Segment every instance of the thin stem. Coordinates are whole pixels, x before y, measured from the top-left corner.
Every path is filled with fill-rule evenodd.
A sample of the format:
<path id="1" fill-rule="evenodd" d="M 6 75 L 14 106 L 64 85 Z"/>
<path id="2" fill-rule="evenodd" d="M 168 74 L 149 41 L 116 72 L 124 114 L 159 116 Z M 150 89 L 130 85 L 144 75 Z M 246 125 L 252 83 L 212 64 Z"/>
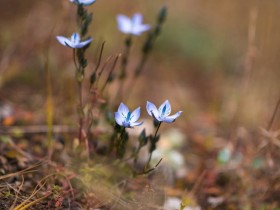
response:
<path id="1" fill-rule="evenodd" d="M 77 49 L 73 48 L 73 59 L 76 69 L 77 72 L 79 69 L 79 67 L 76 60 L 76 50 Z"/>
<path id="2" fill-rule="evenodd" d="M 104 41 L 101 46 L 101 47 L 98 60 L 96 67 L 94 71 L 95 75 L 101 63 L 101 61 L 102 57 L 105 44 L 105 41 Z"/>
<path id="3" fill-rule="evenodd" d="M 135 68 L 134 77 L 137 78 L 139 76 L 142 71 L 143 68 L 147 60 L 149 53 L 150 52 L 145 52 L 147 53 L 143 53 L 142 56 L 142 57 L 136 69 Z"/>
<path id="4" fill-rule="evenodd" d="M 134 171 L 134 176 L 140 175 L 144 175 L 149 173 L 156 169 L 158 167 L 162 160 L 162 158 L 161 158 L 154 167 L 151 168 L 147 170 L 143 170 L 145 171 L 139 173 L 135 172 Z"/>
<path id="5" fill-rule="evenodd" d="M 128 63 L 128 59 L 130 54 L 130 50 L 132 45 L 132 36 L 133 35 L 129 34 L 125 41 L 125 45 L 126 47 L 122 57 L 121 68 L 121 72 L 119 76 L 120 83 L 116 96 L 116 98 L 120 98 L 118 99 L 122 100 L 125 78 L 127 73 L 126 72 L 127 65 Z"/>
<path id="6" fill-rule="evenodd" d="M 124 100 L 128 100 L 131 95 L 132 94 L 135 87 L 137 87 L 137 85 L 136 84 L 139 77 L 146 62 L 148 57 L 148 53 L 144 53 L 142 56 L 142 57 L 138 65 L 135 70 L 133 78 L 131 79 L 129 84 L 128 86 L 130 89 L 131 90 L 126 93 L 126 99 Z"/>
<path id="7" fill-rule="evenodd" d="M 97 89 L 99 82 L 100 78 L 106 67 L 108 63 L 111 59 L 113 56 L 109 56 L 106 60 L 101 69 L 97 74 L 97 78 L 95 84 L 95 89 Z"/>
<path id="8" fill-rule="evenodd" d="M 134 163 L 135 165 L 138 159 L 138 155 L 140 151 L 141 147 L 141 146 L 140 142 L 136 151 L 135 150 L 134 159 Z"/>
<path id="9" fill-rule="evenodd" d="M 113 74 L 113 70 L 114 71 L 118 60 L 120 56 L 121 55 L 117 55 L 115 58 L 114 62 L 112 66 L 106 81 L 105 82 L 102 88 L 101 87 L 101 92 L 102 94 L 105 89 L 107 85 L 111 80 Z"/>
<path id="10" fill-rule="evenodd" d="M 83 111 L 82 96 L 82 83 L 78 81 L 78 91 L 79 103 L 78 107 L 79 113 L 79 140 L 81 144 L 82 139 L 82 135 L 83 119 Z"/>
<path id="11" fill-rule="evenodd" d="M 278 100 L 275 108 L 273 114 L 267 127 L 268 132 L 271 128 L 276 116 L 278 110 L 280 105 L 280 97 Z"/>
<path id="12" fill-rule="evenodd" d="M 79 128 L 78 137 L 80 144 L 82 140 L 82 135 L 83 119 L 83 112 L 82 114 L 83 110 L 82 97 L 82 82 L 78 80 L 80 79 L 75 78 L 77 79 L 78 91 L 78 96 L 79 100 L 78 105 L 79 124 Z M 76 76 L 79 73 L 80 69 L 78 63 L 77 65 L 76 56 L 76 50 L 77 49 L 73 48 L 73 59 L 76 69 Z"/>
<path id="13" fill-rule="evenodd" d="M 149 155 L 149 157 L 145 167 L 145 169 L 147 169 L 150 163 L 152 156 L 153 151 L 151 151 Z M 157 134 L 162 122 L 159 122 L 159 123 L 156 130 L 155 134 L 153 138 L 153 140 L 155 140 L 157 136 Z M 155 142 L 154 144 L 156 144 Z"/>
<path id="14" fill-rule="evenodd" d="M 162 122 L 159 122 L 159 123 L 156 130 L 154 137 L 154 139 L 157 135 L 157 134 Z"/>
<path id="15" fill-rule="evenodd" d="M 122 157 L 121 150 L 122 150 L 124 146 L 123 144 L 125 131 L 125 127 L 122 127 L 121 132 L 119 138 L 117 142 L 117 157 L 118 155 L 121 159 Z"/>

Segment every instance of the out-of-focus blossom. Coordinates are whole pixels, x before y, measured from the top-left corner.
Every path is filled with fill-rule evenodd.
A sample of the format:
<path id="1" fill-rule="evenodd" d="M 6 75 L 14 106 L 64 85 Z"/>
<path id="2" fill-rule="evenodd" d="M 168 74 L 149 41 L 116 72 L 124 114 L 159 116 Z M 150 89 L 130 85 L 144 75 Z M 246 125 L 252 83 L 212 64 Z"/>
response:
<path id="1" fill-rule="evenodd" d="M 146 24 L 142 24 L 143 17 L 142 16 L 140 13 L 136 13 L 130 18 L 124 15 L 117 15 L 117 17 L 118 27 L 120 31 L 126 34 L 130 34 L 138 36 L 140 35 L 151 28 L 150 25 Z"/>
<path id="2" fill-rule="evenodd" d="M 219 197 L 208 197 L 207 202 L 208 200 L 208 204 L 209 202 L 214 208 L 223 203 L 225 199 L 223 199 L 225 198 L 221 196 Z"/>
<path id="3" fill-rule="evenodd" d="M 71 37 L 69 38 L 68 38 L 61 36 L 56 36 L 57 39 L 62 45 L 67 46 L 71 48 L 82 48 L 90 43 L 93 39 L 92 38 L 86 39 L 88 40 L 82 41 L 80 39 L 80 35 L 77 33 L 73 33 Z"/>
<path id="4" fill-rule="evenodd" d="M 149 115 L 156 119 L 157 121 L 162 122 L 171 123 L 173 122 L 181 115 L 182 111 L 178 111 L 176 114 L 169 116 L 171 112 L 171 106 L 168 100 L 166 100 L 159 108 L 158 110 L 155 105 L 152 103 L 148 101 L 147 102 L 146 108 Z"/>
<path id="5" fill-rule="evenodd" d="M 73 3 L 87 6 L 92 4 L 97 0 L 68 0 Z"/>
<path id="6" fill-rule="evenodd" d="M 141 111 L 140 112 L 140 107 L 139 107 L 132 112 L 130 112 L 127 106 L 123 103 L 122 102 L 119 106 L 118 110 L 119 111 L 115 112 L 115 119 L 118 125 L 125 127 L 129 127 L 130 128 L 135 126 L 139 126 L 144 122 L 135 122 L 139 119 Z"/>
<path id="7" fill-rule="evenodd" d="M 180 209 L 180 208 L 182 201 L 181 199 L 174 197 L 168 197 L 165 201 L 163 209 L 166 210 Z M 182 209 L 184 210 L 201 210 L 201 207 L 199 206 L 187 206 Z"/>

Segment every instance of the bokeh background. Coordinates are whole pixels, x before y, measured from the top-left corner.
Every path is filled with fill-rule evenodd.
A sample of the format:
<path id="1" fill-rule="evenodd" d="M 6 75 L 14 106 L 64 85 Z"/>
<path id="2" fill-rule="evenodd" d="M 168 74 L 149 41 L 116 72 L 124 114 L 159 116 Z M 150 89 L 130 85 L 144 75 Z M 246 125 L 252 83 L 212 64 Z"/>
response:
<path id="1" fill-rule="evenodd" d="M 256 205 L 261 200 L 265 200 L 262 193 L 275 183 L 270 170 L 261 181 L 262 172 L 251 173 L 252 168 L 260 169 L 260 162 L 267 162 L 273 172 L 279 170 L 271 157 L 280 152 L 271 146 L 264 155 L 259 153 L 258 147 L 263 140 L 260 128 L 267 128 L 275 107 L 280 97 L 280 24 L 279 20 L 280 8 L 280 1 L 276 0 L 168 0 L 97 0 L 95 4 L 88 9 L 93 12 L 93 21 L 88 33 L 95 39 L 86 53 L 88 60 L 87 77 L 96 65 L 101 43 L 106 40 L 103 63 L 109 55 L 115 55 L 123 52 L 125 36 L 117 30 L 116 15 L 121 13 L 130 16 L 139 11 L 144 15 L 144 23 L 154 25 L 161 6 L 168 6 L 168 16 L 142 74 L 132 88 L 127 85 L 125 89 L 130 97 L 124 102 L 131 107 L 142 106 L 143 118 L 149 117 L 144 110 L 146 99 L 159 105 L 168 98 L 172 105 L 172 112 L 183 110 L 182 116 L 172 126 L 164 124 L 161 129 L 164 133 L 168 129 L 175 128 L 181 131 L 171 135 L 184 139 L 180 149 L 188 165 L 188 172 L 184 180 L 192 185 L 205 168 L 214 168 L 217 158 L 226 164 L 231 153 L 235 159 L 233 170 L 244 182 L 244 188 L 231 184 L 227 190 L 238 188 L 232 194 L 239 191 L 241 195 L 244 191 L 261 192 L 260 198 L 250 194 Z M 54 113 L 54 124 L 77 126 L 75 73 L 71 50 L 59 44 L 55 39 L 56 35 L 70 36 L 77 28 L 75 20 L 75 6 L 66 0 L 24 0 L 0 0 L 0 109 L 2 116 L 11 109 L 13 118 L 5 121 L 6 125 L 45 125 L 47 121 L 47 82 L 46 63 L 50 72 L 53 93 Z M 135 68 L 141 55 L 141 47 L 147 34 L 134 38 L 128 70 Z M 280 115 L 276 113 L 274 123 L 269 129 L 274 130 L 279 129 Z M 280 193 L 280 188 L 271 188 L 271 194 L 266 194 L 269 199 Z M 105 95 L 114 97 L 116 88 L 111 84 Z M 255 180 L 260 180 L 259 184 L 255 186 Z M 275 203 L 280 200 L 276 196 Z M 84 92 L 88 91 L 87 85 Z"/>
<path id="2" fill-rule="evenodd" d="M 168 8 L 168 17 L 160 36 L 145 68 L 144 73 L 128 103 L 135 107 L 141 100 L 142 106 L 147 99 L 159 104 L 168 98 L 174 106 L 174 110 L 182 109 L 184 113 L 182 126 L 186 126 L 191 121 L 202 118 L 218 123 L 230 125 L 234 122 L 240 124 L 248 126 L 265 126 L 278 99 L 279 95 L 279 26 L 278 16 L 280 7 L 280 1 L 259 1 L 255 0 L 247 1 L 206 1 L 194 0 L 182 1 L 178 0 L 170 1 L 155 0 L 151 1 L 106 0 L 97 2 L 90 9 L 94 14 L 92 25 L 89 33 L 96 39 L 88 52 L 89 67 L 88 72 L 95 65 L 98 49 L 102 41 L 106 41 L 104 60 L 110 55 L 114 55 L 122 52 L 124 36 L 117 29 L 115 15 L 121 13 L 131 15 L 137 12 L 143 13 L 145 23 L 155 24 L 155 18 L 161 6 L 165 4 Z M 72 51 L 59 45 L 55 39 L 55 35 L 61 35 L 70 36 L 76 28 L 75 21 L 75 7 L 66 1 L 34 1 L 30 0 L 23 2 L 14 0 L 8 1 L 1 0 L 0 13 L 0 53 L 1 57 L 0 68 L 0 90 L 2 100 L 7 100 L 17 107 L 37 113 L 33 123 L 44 121 L 44 107 L 46 96 L 45 72 L 44 67 L 47 56 L 51 72 L 55 95 L 56 112 L 61 113 L 60 108 L 67 113 L 66 117 L 58 113 L 56 120 L 62 123 L 73 111 L 73 103 L 75 103 L 75 87 L 73 77 Z M 144 36 L 134 38 L 134 45 L 132 51 L 133 57 L 129 65 L 133 68 L 139 58 L 141 44 L 145 38 Z"/>

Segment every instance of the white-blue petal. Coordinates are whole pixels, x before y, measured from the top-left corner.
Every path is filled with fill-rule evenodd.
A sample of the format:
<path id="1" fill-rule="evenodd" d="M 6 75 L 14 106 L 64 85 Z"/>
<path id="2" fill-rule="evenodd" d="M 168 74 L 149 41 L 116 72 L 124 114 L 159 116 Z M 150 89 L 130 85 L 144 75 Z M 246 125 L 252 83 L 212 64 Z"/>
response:
<path id="1" fill-rule="evenodd" d="M 76 45 L 76 48 L 81 48 L 89 44 L 93 39 L 91 38 L 87 40 L 81 42 Z"/>
<path id="2" fill-rule="evenodd" d="M 60 44 L 64 45 L 65 46 L 69 46 L 69 44 L 71 44 L 70 40 L 68 38 L 61 36 L 56 36 L 56 38 Z"/>
<path id="3" fill-rule="evenodd" d="M 167 101 L 163 101 L 165 102 L 160 106 L 158 110 L 159 114 L 161 117 L 165 117 L 169 115 L 171 112 L 171 106 L 168 100 L 165 100 Z"/>
<path id="4" fill-rule="evenodd" d="M 144 121 L 140 122 L 132 122 L 130 123 L 130 127 L 138 126 L 142 125 Z"/>
<path id="5" fill-rule="evenodd" d="M 92 4 L 97 0 L 79 0 L 80 4 L 86 5 L 87 6 Z"/>
<path id="6" fill-rule="evenodd" d="M 151 26 L 150 28 L 150 25 L 146 25 L 148 24 L 144 25 L 138 25 L 133 27 L 133 32 L 131 32 L 135 35 L 140 35 L 144 32 L 150 30 Z"/>
<path id="7" fill-rule="evenodd" d="M 155 118 L 159 121 L 161 121 L 158 110 L 157 110 L 156 106 L 152 103 L 148 101 L 147 100 L 146 109 L 149 115 Z"/>
<path id="8" fill-rule="evenodd" d="M 70 39 L 73 45 L 76 45 L 80 43 L 80 35 L 77 33 L 73 33 Z"/>
<path id="9" fill-rule="evenodd" d="M 68 0 L 71 2 L 77 4 L 79 4 L 87 6 L 92 4 L 97 0 Z"/>
<path id="10" fill-rule="evenodd" d="M 141 13 L 136 13 L 132 16 L 131 21 L 133 25 L 133 26 L 137 26 L 142 24 L 142 20 L 143 18 Z"/>
<path id="11" fill-rule="evenodd" d="M 129 111 L 128 107 L 123 103 L 122 103 L 119 105 L 118 112 L 119 113 L 125 117 L 125 120 L 127 116 L 129 112 Z"/>
<path id="12" fill-rule="evenodd" d="M 182 111 L 178 111 L 176 114 L 163 118 L 162 121 L 168 123 L 172 123 L 173 122 L 181 115 Z"/>
<path id="13" fill-rule="evenodd" d="M 117 15 L 118 28 L 121 32 L 126 33 L 131 33 L 132 27 L 130 18 L 126 17 L 128 16 L 122 15 Z"/>
<path id="14" fill-rule="evenodd" d="M 141 111 L 141 109 L 139 106 L 138 108 L 134 110 L 131 114 L 131 117 L 130 122 L 134 123 L 135 122 L 139 119 Z"/>
<path id="15" fill-rule="evenodd" d="M 119 113 L 119 112 L 115 112 L 115 119 L 118 125 L 119 124 L 121 126 L 123 126 L 123 122 L 125 122 L 125 118 L 123 117 L 124 116 Z"/>

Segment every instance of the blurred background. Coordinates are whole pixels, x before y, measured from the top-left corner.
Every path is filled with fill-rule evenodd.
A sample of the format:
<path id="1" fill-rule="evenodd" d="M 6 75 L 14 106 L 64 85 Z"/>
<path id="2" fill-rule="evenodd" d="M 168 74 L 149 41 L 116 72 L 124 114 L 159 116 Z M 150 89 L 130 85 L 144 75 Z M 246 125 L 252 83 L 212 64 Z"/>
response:
<path id="1" fill-rule="evenodd" d="M 280 95 L 280 24 L 279 20 L 280 8 L 280 1 L 245 0 L 174 0 L 170 1 L 164 0 L 97 0 L 93 6 L 87 7 L 93 14 L 93 21 L 88 33 L 95 39 L 87 51 L 88 65 L 86 72 L 88 78 L 96 64 L 101 43 L 106 40 L 103 62 L 111 55 L 115 55 L 123 52 L 125 35 L 117 30 L 116 14 L 131 16 L 138 11 L 144 15 L 144 23 L 155 25 L 157 15 L 161 7 L 165 5 L 168 9 L 168 16 L 161 33 L 138 81 L 130 88 L 127 83 L 125 89 L 131 96 L 124 102 L 132 108 L 141 105 L 143 119 L 149 116 L 144 112 L 147 99 L 158 106 L 168 98 L 172 106 L 172 113 L 182 110 L 183 114 L 172 126 L 164 124 L 162 130 L 177 128 L 180 132 L 165 135 L 164 139 L 184 139 L 179 144 L 190 169 L 196 169 L 192 177 L 190 172 L 186 177 L 187 183 L 193 183 L 205 168 L 213 165 L 217 157 L 220 162 L 227 163 L 232 153 L 236 164 L 248 163 L 252 168 L 259 167 L 259 162 L 254 162 L 258 145 L 262 142 L 260 128 L 275 130 L 279 129 L 280 116 L 276 113 L 274 122 L 270 128 L 268 125 Z M 75 18 L 75 6 L 66 0 L 27 0 L 23 1 L 13 0 L 0 0 L 0 116 L 4 125 L 33 125 L 46 124 L 47 102 L 47 81 L 46 64 L 50 72 L 53 92 L 54 114 L 54 124 L 77 126 L 76 107 L 77 103 L 74 65 L 72 59 L 72 50 L 59 44 L 55 38 L 56 34 L 69 37 L 77 28 Z M 140 58 L 142 45 L 147 34 L 134 38 L 128 70 L 135 68 Z M 241 166 L 239 172 L 246 186 L 254 186 L 257 176 L 246 179 L 246 175 L 251 175 L 251 171 L 242 171 Z M 267 160 L 269 166 L 276 166 L 270 163 L 272 147 L 270 147 L 267 154 L 260 161 Z M 105 94 L 114 96 L 116 88 L 112 84 Z M 264 182 L 259 185 L 262 193 L 268 184 Z M 280 188 L 273 193 L 279 195 Z M 278 151 L 274 150 L 277 158 Z M 84 92 L 88 91 L 87 85 Z"/>
<path id="2" fill-rule="evenodd" d="M 95 39 L 89 50 L 87 55 L 89 63 L 88 73 L 96 63 L 97 54 L 101 41 L 106 41 L 106 45 L 103 60 L 109 56 L 122 52 L 124 48 L 123 43 L 125 36 L 118 31 L 115 16 L 120 13 L 130 16 L 137 12 L 143 13 L 145 22 L 153 25 L 157 14 L 162 5 L 166 5 L 168 9 L 168 17 L 161 34 L 149 59 L 142 76 L 128 103 L 134 106 L 140 105 L 145 106 L 143 101 L 148 100 L 154 101 L 158 105 L 168 98 L 174 106 L 174 110 L 183 110 L 184 114 L 179 123 L 187 127 L 188 123 L 202 120 L 205 123 L 219 123 L 224 125 L 239 124 L 251 127 L 260 126 L 266 126 L 280 94 L 278 81 L 280 56 L 279 39 L 280 34 L 278 16 L 280 8 L 280 1 L 260 1 L 256 0 L 244 1 L 240 0 L 212 1 L 189 0 L 183 1 L 178 0 L 168 1 L 159 0 L 149 1 L 107 0 L 97 2 L 88 9 L 94 13 L 92 25 L 89 32 Z M 48 60 L 55 96 L 54 102 L 57 106 L 55 112 L 60 113 L 55 117 L 58 123 L 67 123 L 75 108 L 75 82 L 73 78 L 74 68 L 72 61 L 72 51 L 61 46 L 55 39 L 56 35 L 70 36 L 76 30 L 75 17 L 75 7 L 66 0 L 56 1 L 57 0 L 41 1 L 30 0 L 23 2 L 14 0 L 8 1 L 1 0 L 0 13 L 0 92 L 1 100 L 11 103 L 14 107 L 35 113 L 31 123 L 42 123 L 44 119 L 44 106 L 46 98 L 45 62 Z M 139 59 L 140 49 L 146 34 L 139 37 L 135 37 L 131 61 L 129 65 L 132 69 Z M 65 111 L 67 115 L 61 115 L 61 110 Z"/>

